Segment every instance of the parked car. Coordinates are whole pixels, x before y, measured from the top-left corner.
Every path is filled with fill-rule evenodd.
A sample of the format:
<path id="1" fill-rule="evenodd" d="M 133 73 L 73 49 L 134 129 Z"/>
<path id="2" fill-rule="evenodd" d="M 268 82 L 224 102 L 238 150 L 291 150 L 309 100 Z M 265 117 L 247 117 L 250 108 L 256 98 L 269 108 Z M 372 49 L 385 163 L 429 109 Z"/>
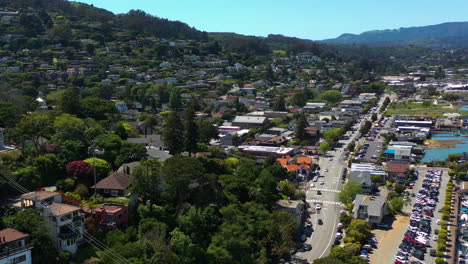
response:
<path id="1" fill-rule="evenodd" d="M 311 245 L 306 243 L 305 245 L 304 243 L 304 249 L 305 251 L 309 251 L 313 248 L 312 247 Z"/>
<path id="2" fill-rule="evenodd" d="M 324 224 L 323 223 L 322 219 L 318 219 L 318 224 L 320 225 Z"/>

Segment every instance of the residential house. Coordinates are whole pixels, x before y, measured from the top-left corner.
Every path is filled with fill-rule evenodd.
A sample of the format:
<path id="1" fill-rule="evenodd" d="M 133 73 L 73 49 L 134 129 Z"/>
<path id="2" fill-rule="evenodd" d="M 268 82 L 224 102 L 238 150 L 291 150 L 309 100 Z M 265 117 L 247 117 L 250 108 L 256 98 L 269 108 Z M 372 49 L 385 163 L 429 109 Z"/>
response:
<path id="1" fill-rule="evenodd" d="M 0 230 L 0 264 L 13 264 L 11 263 L 32 264 L 31 249 L 33 248 L 29 240 L 29 235 L 23 233 L 11 228 Z"/>
<path id="2" fill-rule="evenodd" d="M 260 128 L 264 126 L 264 125 L 268 123 L 268 119 L 266 117 L 246 116 L 236 116 L 232 123 L 233 126 L 238 126 L 242 129 Z"/>
<path id="3" fill-rule="evenodd" d="M 298 225 L 299 225 L 303 222 L 305 213 L 305 205 L 303 201 L 299 200 L 277 200 L 276 203 L 278 207 L 279 210 L 284 211 L 292 215 Z"/>
<path id="4" fill-rule="evenodd" d="M 91 186 L 92 189 L 96 189 L 96 193 L 105 196 L 121 197 L 126 196 L 126 193 L 132 182 L 131 174 L 126 171 L 123 172 L 116 172 L 100 181 L 95 185 Z"/>
<path id="5" fill-rule="evenodd" d="M 378 225 L 382 220 L 387 211 L 386 197 L 382 196 L 376 196 L 357 194 L 354 202 L 353 214 L 355 219 L 362 219 L 366 220 L 369 224 L 374 225 Z"/>
<path id="6" fill-rule="evenodd" d="M 403 183 L 406 179 L 409 173 L 410 169 L 410 164 L 408 161 L 400 160 L 391 160 L 386 163 L 387 170 L 389 180 L 394 180 L 400 183 Z"/>
<path id="7" fill-rule="evenodd" d="M 44 207 L 49 205 L 53 203 L 62 203 L 62 196 L 60 193 L 56 192 L 51 192 L 43 190 L 39 190 L 39 191 L 32 192 L 21 195 L 20 198 L 21 209 L 30 208 L 32 208 L 36 210 L 42 210 Z"/>
<path id="8" fill-rule="evenodd" d="M 49 228 L 50 235 L 54 240 L 56 248 L 61 251 L 67 251 L 73 254 L 77 252 L 79 246 L 83 240 L 84 224 L 84 220 L 81 211 L 81 207 L 60 203 L 51 203 L 48 207 L 44 207 L 43 215 Z"/>
<path id="9" fill-rule="evenodd" d="M 108 230 L 118 228 L 124 228 L 128 226 L 129 217 L 128 206 L 124 204 L 112 203 L 105 203 L 90 211 L 90 215 L 93 217 L 95 226 L 99 227 L 101 229 Z"/>
<path id="10" fill-rule="evenodd" d="M 281 166 L 287 170 L 289 172 L 295 172 L 298 177 L 302 178 L 307 178 L 312 175 L 313 171 L 312 170 L 313 158 L 309 156 L 303 155 L 297 155 L 293 157 L 289 156 L 290 155 L 286 155 L 276 160 L 276 164 Z"/>

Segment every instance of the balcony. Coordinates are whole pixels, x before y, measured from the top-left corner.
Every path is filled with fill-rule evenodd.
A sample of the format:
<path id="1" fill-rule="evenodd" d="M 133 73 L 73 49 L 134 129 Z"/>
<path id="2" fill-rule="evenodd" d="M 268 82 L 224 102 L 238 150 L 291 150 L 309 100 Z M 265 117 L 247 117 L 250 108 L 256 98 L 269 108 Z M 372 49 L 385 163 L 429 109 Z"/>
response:
<path id="1" fill-rule="evenodd" d="M 58 237 L 62 239 L 69 239 L 75 237 L 77 237 L 77 234 L 73 232 L 62 232 L 58 234 Z"/>
<path id="2" fill-rule="evenodd" d="M 5 247 L 0 249 L 0 259 L 5 258 L 9 256 L 17 254 L 17 253 L 29 250 L 33 248 L 32 245 L 28 244 L 20 247 L 12 248 Z"/>

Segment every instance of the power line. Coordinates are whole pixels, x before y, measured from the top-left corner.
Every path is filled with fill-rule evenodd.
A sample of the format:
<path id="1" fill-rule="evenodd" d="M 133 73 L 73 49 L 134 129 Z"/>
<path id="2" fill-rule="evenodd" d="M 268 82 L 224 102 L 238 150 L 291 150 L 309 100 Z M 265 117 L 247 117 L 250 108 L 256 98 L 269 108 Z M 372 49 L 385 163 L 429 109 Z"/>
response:
<path id="1" fill-rule="evenodd" d="M 112 260 L 117 263 L 131 263 L 102 242 L 88 233 L 84 229 L 83 231 L 79 230 L 77 232 L 75 228 L 71 223 L 66 225 L 70 228 L 70 230 L 79 236 L 81 233 L 82 238 L 95 247 L 100 250 L 108 257 Z M 20 184 L 16 181 L 10 177 L 5 174 L 7 173 L 1 173 L 0 178 L 16 190 L 23 194 L 30 192 Z M 45 209 L 48 205 L 36 200 L 36 202 L 40 202 Z M 58 215 L 54 217 L 58 220 Z M 53 217 L 55 216 L 50 216 Z"/>

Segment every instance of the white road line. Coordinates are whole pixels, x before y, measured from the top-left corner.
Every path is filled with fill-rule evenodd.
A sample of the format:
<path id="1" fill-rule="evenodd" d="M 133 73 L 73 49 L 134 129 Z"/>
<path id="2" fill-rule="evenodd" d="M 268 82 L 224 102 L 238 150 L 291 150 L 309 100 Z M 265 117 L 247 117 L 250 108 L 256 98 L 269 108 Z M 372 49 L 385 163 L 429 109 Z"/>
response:
<path id="1" fill-rule="evenodd" d="M 305 200 L 309 203 L 318 203 L 327 204 L 338 205 L 342 204 L 340 202 L 330 201 L 321 200 L 309 199 L 310 200 Z"/>
<path id="2" fill-rule="evenodd" d="M 323 189 L 317 188 L 319 189 L 311 189 L 313 190 L 318 191 L 329 192 L 333 192 L 338 193 L 341 191 L 337 190 L 327 189 Z"/>

